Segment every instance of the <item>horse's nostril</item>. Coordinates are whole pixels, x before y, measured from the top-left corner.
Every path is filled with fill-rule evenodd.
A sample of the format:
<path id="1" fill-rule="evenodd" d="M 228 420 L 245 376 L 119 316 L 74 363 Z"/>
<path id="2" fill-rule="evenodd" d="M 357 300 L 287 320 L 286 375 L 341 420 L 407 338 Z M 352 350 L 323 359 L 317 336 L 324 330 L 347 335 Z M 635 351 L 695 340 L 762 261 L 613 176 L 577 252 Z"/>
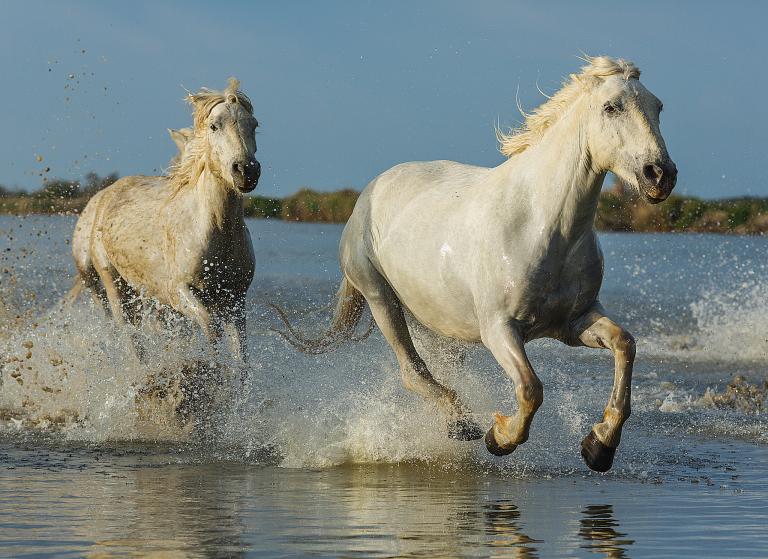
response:
<path id="1" fill-rule="evenodd" d="M 244 174 L 244 170 L 243 166 L 239 163 L 233 163 L 232 166 L 232 170 L 233 174 L 237 174 L 242 175 Z"/>
<path id="2" fill-rule="evenodd" d="M 658 185 L 663 175 L 663 171 L 658 165 L 652 164 L 654 165 L 645 165 L 643 168 L 643 174 L 646 179 L 650 181 L 655 185 Z"/>
<path id="3" fill-rule="evenodd" d="M 678 169 L 674 163 L 670 165 L 672 166 L 671 167 L 667 174 L 673 179 L 676 179 L 678 173 Z"/>

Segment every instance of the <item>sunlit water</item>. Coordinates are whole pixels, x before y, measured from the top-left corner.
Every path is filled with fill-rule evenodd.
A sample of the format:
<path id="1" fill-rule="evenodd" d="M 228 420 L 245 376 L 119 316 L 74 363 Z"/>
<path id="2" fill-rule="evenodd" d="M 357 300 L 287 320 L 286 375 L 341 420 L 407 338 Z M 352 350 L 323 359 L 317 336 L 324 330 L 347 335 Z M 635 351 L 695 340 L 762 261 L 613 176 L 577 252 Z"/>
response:
<path id="1" fill-rule="evenodd" d="M 146 364 L 137 361 L 127 332 L 118 331 L 84 295 L 71 309 L 57 304 L 73 283 L 68 243 L 74 219 L 0 217 L 0 556 L 224 556 L 768 557 L 768 425 L 756 399 L 725 407 L 712 400 L 738 374 L 760 386 L 768 375 L 768 239 L 677 235 L 602 235 L 607 270 L 601 301 L 638 339 L 638 359 L 633 385 L 633 412 L 611 473 L 590 474 L 579 456 L 579 441 L 600 417 L 613 381 L 610 353 L 569 347 L 548 340 L 528 344 L 530 357 L 545 386 L 545 402 L 534 422 L 530 440 L 509 457 L 495 459 L 481 444 L 450 441 L 436 409 L 401 388 L 393 356 L 379 334 L 322 356 L 299 355 L 269 328 L 279 326 L 266 303 L 278 302 L 309 332 L 319 332 L 329 317 L 328 305 L 340 279 L 335 255 L 341 226 L 249 221 L 257 256 L 257 276 L 249 295 L 250 370 L 242 387 L 232 364 L 220 364 L 207 412 L 180 413 L 179 373 L 211 358 L 206 344 L 177 324 L 169 331 L 152 320 L 141 330 L 150 355 Z M 420 346 L 435 374 L 457 390 L 486 426 L 496 408 L 510 414 L 516 407 L 511 383 L 482 347 L 467 347 L 464 363 L 449 359 L 446 343 L 419 333 Z"/>

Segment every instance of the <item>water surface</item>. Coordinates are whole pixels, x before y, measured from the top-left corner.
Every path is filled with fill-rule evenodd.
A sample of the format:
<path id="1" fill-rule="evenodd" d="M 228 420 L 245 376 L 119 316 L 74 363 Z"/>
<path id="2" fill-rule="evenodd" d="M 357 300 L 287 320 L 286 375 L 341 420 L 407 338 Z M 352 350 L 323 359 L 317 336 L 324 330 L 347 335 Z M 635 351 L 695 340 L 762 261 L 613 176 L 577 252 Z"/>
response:
<path id="1" fill-rule="evenodd" d="M 270 329 L 278 325 L 265 303 L 278 301 L 305 330 L 318 333 L 328 320 L 330 301 L 340 279 L 335 255 L 341 226 L 249 221 L 257 255 L 257 276 L 249 295 L 249 345 L 253 357 L 245 386 L 230 390 L 225 380 L 208 415 L 180 417 L 173 406 L 174 375 L 207 357 L 206 345 L 192 334 L 179 339 L 152 322 L 143 329 L 149 348 L 149 364 L 137 362 L 126 333 L 116 330 L 86 296 L 70 309 L 55 303 L 70 288 L 73 271 L 68 243 L 74 219 L 0 217 L 0 420 L 0 555 L 17 557 L 90 556 L 252 557 L 335 556 L 578 557 L 768 557 L 768 486 L 765 477 L 768 435 L 764 412 L 751 400 L 727 406 L 714 399 L 738 373 L 753 385 L 766 379 L 768 274 L 766 239 L 704 235 L 602 235 L 606 262 L 602 302 L 638 339 L 638 359 L 633 385 L 633 411 L 612 471 L 604 476 L 587 471 L 579 455 L 579 442 L 600 417 L 613 381 L 610 353 L 569 347 L 545 339 L 530 344 L 529 355 L 545 387 L 545 403 L 535 419 L 529 442 L 505 459 L 488 455 L 482 444 L 450 441 L 436 409 L 401 388 L 393 356 L 379 335 L 319 357 L 298 354 Z M 463 364 L 447 358 L 449 343 L 418 333 L 418 342 L 435 374 L 457 390 L 484 424 L 496 408 L 510 414 L 516 407 L 511 383 L 482 347 L 467 346 Z M 164 398 L 146 392 L 146 386 L 162 386 Z"/>

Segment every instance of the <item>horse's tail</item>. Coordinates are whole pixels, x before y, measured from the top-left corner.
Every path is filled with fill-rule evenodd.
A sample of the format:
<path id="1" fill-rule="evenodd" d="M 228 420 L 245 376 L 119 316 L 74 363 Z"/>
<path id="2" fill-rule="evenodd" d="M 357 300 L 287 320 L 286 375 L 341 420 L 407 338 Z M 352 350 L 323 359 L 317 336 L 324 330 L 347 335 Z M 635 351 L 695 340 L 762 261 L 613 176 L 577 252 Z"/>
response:
<path id="1" fill-rule="evenodd" d="M 375 324 L 372 317 L 366 332 L 360 335 L 355 335 L 355 329 L 361 318 L 366 306 L 365 297 L 344 277 L 337 293 L 336 300 L 336 306 L 332 322 L 330 326 L 323 335 L 317 338 L 307 338 L 295 329 L 290 323 L 284 311 L 276 305 L 270 304 L 286 327 L 287 331 L 275 330 L 292 345 L 304 353 L 313 354 L 321 354 L 335 349 L 346 341 L 360 341 L 368 337 L 372 332 Z"/>
<path id="2" fill-rule="evenodd" d="M 69 291 L 61 300 L 62 306 L 70 306 L 75 303 L 77 299 L 82 292 L 84 287 L 84 283 L 79 273 L 74 279 L 74 285 Z"/>

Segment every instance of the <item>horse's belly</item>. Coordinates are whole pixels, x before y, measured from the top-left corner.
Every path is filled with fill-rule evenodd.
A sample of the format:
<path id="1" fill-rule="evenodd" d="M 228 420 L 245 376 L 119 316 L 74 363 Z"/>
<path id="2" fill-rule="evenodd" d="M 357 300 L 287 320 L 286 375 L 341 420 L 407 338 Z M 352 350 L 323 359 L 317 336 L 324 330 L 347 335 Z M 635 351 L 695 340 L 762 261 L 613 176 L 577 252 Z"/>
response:
<path id="1" fill-rule="evenodd" d="M 436 283 L 431 285 L 427 285 L 412 278 L 394 277 L 389 276 L 388 280 L 401 302 L 420 323 L 432 330 L 444 336 L 465 341 L 478 341 L 480 336 L 473 298 L 457 286 Z"/>

